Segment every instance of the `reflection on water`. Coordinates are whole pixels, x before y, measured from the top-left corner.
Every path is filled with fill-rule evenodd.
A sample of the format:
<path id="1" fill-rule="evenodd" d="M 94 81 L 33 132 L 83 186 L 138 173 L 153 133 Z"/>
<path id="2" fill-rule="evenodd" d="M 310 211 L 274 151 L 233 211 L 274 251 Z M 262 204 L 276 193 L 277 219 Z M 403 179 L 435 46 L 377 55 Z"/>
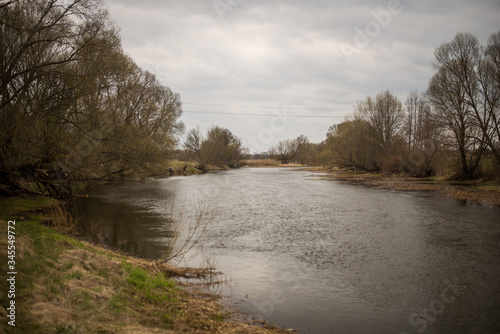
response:
<path id="1" fill-rule="evenodd" d="M 92 194 L 82 205 L 87 233 L 92 221 L 101 221 L 103 242 L 144 257 L 157 258 L 162 254 L 169 235 L 168 207 L 170 202 L 176 201 L 175 210 L 190 211 L 202 201 L 217 209 L 218 216 L 201 241 L 202 246 L 218 257 L 219 268 L 232 278 L 234 283 L 224 292 L 239 302 L 241 309 L 259 314 L 271 322 L 307 333 L 495 333 L 500 332 L 500 209 L 473 205 L 462 205 L 456 200 L 435 198 L 429 193 L 400 192 L 345 185 L 337 182 L 317 180 L 307 172 L 263 168 L 231 171 L 198 176 L 168 178 L 105 187 Z"/>
<path id="2" fill-rule="evenodd" d="M 157 185 L 154 180 L 145 182 L 129 183 L 109 186 L 101 188 L 87 198 L 80 199 L 77 204 L 77 210 L 81 217 L 83 234 L 90 239 L 122 251 L 144 257 L 154 259 L 161 257 L 165 251 L 172 233 L 170 216 L 172 193 Z"/>

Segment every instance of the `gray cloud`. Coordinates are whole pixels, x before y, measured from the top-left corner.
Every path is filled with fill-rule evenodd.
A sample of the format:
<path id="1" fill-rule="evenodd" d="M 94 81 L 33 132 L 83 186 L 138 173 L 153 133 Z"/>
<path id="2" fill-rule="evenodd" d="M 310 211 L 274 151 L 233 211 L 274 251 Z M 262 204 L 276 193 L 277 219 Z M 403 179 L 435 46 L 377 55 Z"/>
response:
<path id="1" fill-rule="evenodd" d="M 273 114 L 288 106 L 288 114 L 313 115 L 332 115 L 332 118 L 298 118 L 273 133 L 272 140 L 267 139 L 254 149 L 264 149 L 280 140 L 306 134 L 314 143 L 323 140 L 330 125 L 341 121 L 357 101 L 382 90 L 389 89 L 403 98 L 412 89 L 425 90 L 431 75 L 434 49 L 442 43 L 451 40 L 456 33 L 464 31 L 474 33 L 484 44 L 490 34 L 500 29 L 500 4 L 496 1 L 430 1 L 400 0 L 398 11 L 387 16 L 391 1 L 285 1 L 217 0 L 213 1 L 131 0 L 106 0 L 112 17 L 120 27 L 124 48 L 140 66 L 156 74 L 161 82 L 180 94 L 184 102 L 244 106 L 273 106 L 281 109 L 205 106 L 185 104 L 183 120 L 188 128 L 199 126 L 202 130 L 213 124 L 223 125 L 245 140 L 258 137 L 270 127 L 271 118 L 190 113 L 195 111 Z M 371 35 L 365 45 L 360 45 L 359 31 Z M 374 13 L 382 20 L 377 29 Z M 326 111 L 309 108 L 344 109 Z M 215 4 L 234 4 L 216 8 Z M 346 47 L 353 52 L 346 56 Z"/>

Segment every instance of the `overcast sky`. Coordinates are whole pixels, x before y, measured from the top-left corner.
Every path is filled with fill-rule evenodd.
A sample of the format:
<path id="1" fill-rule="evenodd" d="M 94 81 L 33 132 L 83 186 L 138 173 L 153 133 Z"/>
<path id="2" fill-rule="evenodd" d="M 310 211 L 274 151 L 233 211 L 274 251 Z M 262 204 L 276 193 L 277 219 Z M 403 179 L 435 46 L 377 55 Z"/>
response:
<path id="1" fill-rule="evenodd" d="M 434 51 L 441 43 L 451 41 L 457 32 L 469 32 L 476 35 L 484 45 L 490 34 L 500 30 L 500 0 L 457 1 L 447 0 L 316 1 L 254 0 L 140 0 L 104 0 L 112 18 L 120 28 L 124 50 L 143 68 L 156 74 L 160 81 L 182 97 L 184 113 L 182 119 L 188 129 L 198 126 L 204 131 L 213 124 L 227 128 L 240 137 L 252 153 L 266 150 L 277 141 L 296 137 L 303 134 L 316 143 L 323 141 L 329 126 L 342 121 L 352 110 L 357 101 L 388 89 L 403 99 L 411 89 L 425 90 L 433 71 L 431 65 Z"/>

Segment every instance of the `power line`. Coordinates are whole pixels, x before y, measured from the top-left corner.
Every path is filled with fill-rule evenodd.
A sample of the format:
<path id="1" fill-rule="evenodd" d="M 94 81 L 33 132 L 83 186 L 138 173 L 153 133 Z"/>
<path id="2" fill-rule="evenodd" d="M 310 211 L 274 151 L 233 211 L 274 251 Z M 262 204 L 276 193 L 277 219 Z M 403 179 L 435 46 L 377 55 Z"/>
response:
<path id="1" fill-rule="evenodd" d="M 249 108 L 260 109 L 275 109 L 298 110 L 311 110 L 334 111 L 352 111 L 352 107 L 351 109 L 337 108 L 320 108 L 298 107 L 293 107 L 289 108 L 289 107 L 255 106 L 239 105 L 217 104 L 199 103 L 195 103 L 183 102 L 183 104 L 188 105 L 212 106 L 225 107 Z"/>
<path id="2" fill-rule="evenodd" d="M 338 118 L 343 117 L 345 116 L 327 115 L 301 115 L 287 114 L 279 115 L 269 114 L 247 113 L 239 113 L 221 112 L 217 112 L 197 111 L 193 111 L 183 110 L 184 113 L 190 113 L 211 114 L 229 115 L 236 116 L 264 116 L 269 117 L 276 116 L 292 118 L 294 117 L 309 118 Z"/>

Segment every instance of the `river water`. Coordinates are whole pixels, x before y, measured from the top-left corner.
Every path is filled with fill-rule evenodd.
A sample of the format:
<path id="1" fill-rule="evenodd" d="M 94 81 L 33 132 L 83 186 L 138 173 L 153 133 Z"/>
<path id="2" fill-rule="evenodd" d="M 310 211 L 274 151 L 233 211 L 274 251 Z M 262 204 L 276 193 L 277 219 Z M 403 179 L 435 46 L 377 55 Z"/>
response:
<path id="1" fill-rule="evenodd" d="M 272 168 L 243 169 L 183 177 L 174 177 L 104 186 L 90 193 L 88 198 L 79 203 L 86 234 L 95 236 L 99 241 L 139 256 L 155 259 L 162 255 L 170 238 L 169 212 L 186 212 L 204 206 L 217 211 L 216 219 L 209 225 L 198 245 L 217 259 L 217 268 L 225 273 L 231 280 L 222 293 L 237 302 L 238 307 L 281 327 L 294 329 L 304 333 L 500 333 L 500 209 L 435 197 L 433 193 L 392 191 L 344 184 L 340 182 L 324 180 L 310 172 Z"/>

